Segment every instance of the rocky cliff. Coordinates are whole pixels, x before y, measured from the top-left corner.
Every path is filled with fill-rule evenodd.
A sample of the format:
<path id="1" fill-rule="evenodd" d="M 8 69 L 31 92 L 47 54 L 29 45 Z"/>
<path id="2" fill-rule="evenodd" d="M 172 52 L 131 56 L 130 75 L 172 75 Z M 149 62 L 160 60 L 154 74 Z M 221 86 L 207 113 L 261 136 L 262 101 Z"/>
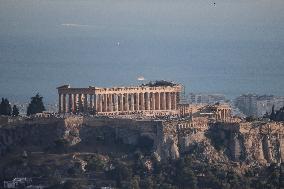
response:
<path id="1" fill-rule="evenodd" d="M 284 152 L 284 127 L 283 123 L 277 122 L 261 122 L 228 123 L 214 123 L 209 125 L 208 128 L 192 127 L 189 123 L 187 127 L 184 127 L 185 123 L 179 123 L 180 125 L 176 123 L 170 123 L 177 125 L 176 130 L 171 125 L 172 131 L 166 131 L 165 134 L 175 142 L 179 148 L 179 153 L 195 153 L 202 160 L 220 162 L 237 162 L 249 165 L 264 165 L 272 163 L 278 163 L 283 162 Z"/>
<path id="2" fill-rule="evenodd" d="M 43 118 L 31 120 L 27 120 L 16 123 L 4 125 L 0 126 L 0 153 L 2 156 L 9 152 L 17 151 L 20 152 L 24 150 L 31 151 L 44 151 L 57 145 L 57 141 L 63 139 L 69 147 L 74 147 L 74 150 L 79 150 L 91 151 L 102 150 L 106 152 L 121 150 L 115 145 L 120 144 L 129 145 L 125 148 L 138 147 L 142 148 L 147 145 L 151 147 L 151 152 L 159 159 L 177 159 L 184 154 L 193 154 L 201 161 L 231 163 L 235 162 L 250 165 L 265 165 L 268 163 L 278 163 L 284 160 L 284 128 L 283 123 L 277 122 L 255 122 L 233 123 L 213 123 L 209 125 L 203 124 L 195 124 L 190 120 L 175 120 L 167 121 L 116 119 L 74 116 L 65 118 Z"/>

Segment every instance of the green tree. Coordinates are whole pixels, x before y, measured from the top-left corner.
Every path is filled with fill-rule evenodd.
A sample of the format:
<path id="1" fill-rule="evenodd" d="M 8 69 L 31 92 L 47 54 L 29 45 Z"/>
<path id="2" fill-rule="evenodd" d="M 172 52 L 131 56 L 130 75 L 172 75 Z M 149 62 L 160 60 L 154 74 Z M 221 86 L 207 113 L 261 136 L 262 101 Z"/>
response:
<path id="1" fill-rule="evenodd" d="M 252 122 L 257 120 L 257 118 L 253 116 L 249 116 L 244 119 L 248 122 Z"/>
<path id="2" fill-rule="evenodd" d="M 18 116 L 19 114 L 19 110 L 17 106 L 15 105 L 14 104 L 12 111 L 12 115 L 14 116 Z"/>
<path id="3" fill-rule="evenodd" d="M 140 181 L 140 177 L 138 176 L 134 176 L 131 180 L 130 184 L 130 188 L 133 189 L 140 189 L 139 185 Z"/>
<path id="4" fill-rule="evenodd" d="M 59 139 L 54 141 L 55 145 L 53 150 L 55 150 L 55 152 L 61 153 L 65 153 L 67 150 L 69 146 L 68 141 L 66 139 L 62 138 Z"/>
<path id="5" fill-rule="evenodd" d="M 117 161 L 113 163 L 115 164 L 114 165 L 115 169 L 111 170 L 109 173 L 110 178 L 115 179 L 117 187 L 121 187 L 122 185 L 121 181 L 126 181 L 132 178 L 132 171 L 131 167 L 127 166 L 127 164 L 126 164 L 121 161 Z"/>
<path id="6" fill-rule="evenodd" d="M 275 114 L 275 121 L 284 121 L 284 107 L 280 108 L 280 110 L 278 110 Z"/>
<path id="7" fill-rule="evenodd" d="M 181 188 L 193 188 L 191 189 L 197 188 L 197 178 L 196 178 L 194 173 L 192 169 L 192 161 L 191 157 L 187 156 L 184 158 L 179 160 L 177 164 L 177 170 L 180 170 L 177 172 L 176 179 L 177 183 L 179 184 Z"/>
<path id="8" fill-rule="evenodd" d="M 8 100 L 9 99 L 6 99 L 2 98 L 0 105 L 0 115 L 5 115 L 10 116 L 12 111 L 11 105 L 10 104 Z"/>
<path id="9" fill-rule="evenodd" d="M 29 105 L 28 104 L 27 113 L 28 116 L 31 115 L 38 113 L 41 113 L 46 110 L 45 109 L 43 102 L 43 97 L 41 96 L 37 93 L 36 96 L 32 97 L 31 96 L 31 101 Z"/>
<path id="10" fill-rule="evenodd" d="M 147 177 L 142 183 L 141 181 L 141 188 L 153 189 L 154 187 L 154 183 L 151 177 Z"/>
<path id="11" fill-rule="evenodd" d="M 153 139 L 150 138 L 146 136 L 140 136 L 138 139 L 137 143 L 137 147 L 141 149 L 142 152 L 150 152 L 153 147 L 154 142 Z"/>
<path id="12" fill-rule="evenodd" d="M 270 118 L 271 120 L 275 120 L 275 108 L 273 104 L 271 114 L 270 113 Z"/>
<path id="13" fill-rule="evenodd" d="M 102 171 L 104 168 L 106 166 L 104 161 L 102 160 L 101 159 L 98 155 L 95 155 L 91 157 L 88 161 L 88 163 L 86 167 L 88 170 L 97 171 Z"/>

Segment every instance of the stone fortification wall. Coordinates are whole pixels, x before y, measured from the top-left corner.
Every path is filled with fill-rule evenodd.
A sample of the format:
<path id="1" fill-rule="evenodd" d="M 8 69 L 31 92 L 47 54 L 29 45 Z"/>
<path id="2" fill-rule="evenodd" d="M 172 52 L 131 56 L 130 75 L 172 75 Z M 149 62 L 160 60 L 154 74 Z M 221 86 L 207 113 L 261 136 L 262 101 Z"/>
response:
<path id="1" fill-rule="evenodd" d="M 154 141 L 154 145 L 153 150 L 157 147 L 158 133 L 157 127 L 159 127 L 162 123 L 161 121 L 147 120 L 138 120 L 124 119 L 120 119 L 112 118 L 114 119 L 105 118 L 89 117 L 85 117 L 83 123 L 83 127 L 80 132 L 80 137 L 82 140 L 89 141 L 96 136 L 99 137 L 103 137 L 107 140 L 122 140 L 126 144 L 136 145 L 140 136 L 146 136 Z"/>
<path id="2" fill-rule="evenodd" d="M 12 123 L 0 126 L 0 155 L 3 155 L 9 151 L 16 150 L 16 147 L 23 148 L 20 150 L 37 151 L 42 151 L 49 147 L 55 146 L 55 141 L 62 139 L 66 140 L 70 146 L 75 146 L 81 144 L 92 144 L 99 137 L 104 137 L 105 142 L 117 142 L 118 139 L 125 144 L 136 145 L 140 136 L 145 136 L 154 141 L 153 150 L 157 149 L 159 137 L 161 133 L 158 134 L 158 127 L 162 125 L 162 121 L 146 120 L 116 119 L 97 117 L 70 116 L 63 118 L 57 118 L 53 117 L 49 118 L 42 118 L 23 120 L 22 122 Z"/>
<path id="3" fill-rule="evenodd" d="M 0 156 L 10 151 L 17 150 L 40 151 L 53 146 L 56 140 L 65 139 L 70 146 L 78 146 L 92 148 L 96 148 L 96 142 L 102 140 L 106 143 L 115 144 L 119 141 L 124 144 L 136 146 L 142 136 L 153 140 L 153 146 L 151 151 L 162 159 L 178 159 L 183 153 L 195 154 L 200 160 L 212 162 L 241 162 L 249 165 L 256 164 L 266 165 L 268 163 L 276 163 L 284 160 L 284 123 L 268 122 L 221 123 L 216 123 L 208 125 L 203 122 L 191 120 L 139 120 L 96 117 L 71 116 L 63 118 L 43 118 L 30 120 L 26 120 L 17 124 L 0 125 Z"/>
<path id="4" fill-rule="evenodd" d="M 21 148 L 21 146 L 26 146 L 31 151 L 36 150 L 36 151 L 49 146 L 53 143 L 53 141 L 60 137 L 64 135 L 65 130 L 64 125 L 64 119 L 55 118 L 51 119 L 42 120 L 44 119 L 36 120 L 27 120 L 16 124 L 14 123 L 6 125 L 2 125 L 0 128 L 0 155 L 4 155 L 4 154 L 9 151 L 22 150 L 16 148 Z"/>

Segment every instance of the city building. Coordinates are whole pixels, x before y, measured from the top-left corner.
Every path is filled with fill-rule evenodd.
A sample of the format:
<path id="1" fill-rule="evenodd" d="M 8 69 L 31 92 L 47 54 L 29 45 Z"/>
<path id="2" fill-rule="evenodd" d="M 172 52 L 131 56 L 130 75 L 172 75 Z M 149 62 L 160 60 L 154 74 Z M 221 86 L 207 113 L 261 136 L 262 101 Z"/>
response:
<path id="1" fill-rule="evenodd" d="M 226 100 L 225 96 L 221 94 L 211 94 L 195 93 L 189 93 L 188 96 L 188 102 L 191 104 L 213 104 L 225 102 Z"/>
<path id="2" fill-rule="evenodd" d="M 144 85 L 133 87 L 123 87 L 103 88 L 91 86 L 87 88 L 71 88 L 70 85 L 65 85 L 58 87 L 59 101 L 59 105 L 58 109 L 59 113 L 76 113 L 80 112 L 87 113 L 91 113 L 99 115 L 141 114 L 146 115 L 179 115 L 178 104 L 180 100 L 180 95 L 182 87 L 178 84 L 168 83 L 163 82 L 154 84 Z"/>
<path id="3" fill-rule="evenodd" d="M 274 110 L 279 110 L 280 108 L 284 106 L 284 97 L 279 97 L 271 95 L 261 95 L 263 96 L 252 94 L 245 94 L 240 96 L 235 99 L 235 106 L 243 113 L 247 116 L 260 117 L 264 116 L 266 113 L 270 114 L 274 105 Z"/>

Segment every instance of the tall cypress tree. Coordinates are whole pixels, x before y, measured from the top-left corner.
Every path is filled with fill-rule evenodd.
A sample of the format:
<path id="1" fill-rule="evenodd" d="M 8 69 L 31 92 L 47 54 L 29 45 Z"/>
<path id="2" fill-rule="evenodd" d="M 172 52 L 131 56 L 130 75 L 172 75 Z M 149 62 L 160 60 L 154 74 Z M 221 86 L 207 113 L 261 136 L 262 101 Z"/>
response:
<path id="1" fill-rule="evenodd" d="M 4 107 L 5 109 L 4 105 L 5 107 L 4 102 L 4 98 L 2 98 L 0 105 L 0 115 L 4 115 Z"/>
<path id="2" fill-rule="evenodd" d="M 6 99 L 2 98 L 0 105 L 0 115 L 5 115 L 10 116 L 12 112 L 12 109 L 9 101 L 7 100 L 9 99 L 4 98 Z"/>
<path id="3" fill-rule="evenodd" d="M 27 114 L 28 116 L 31 115 L 38 113 L 41 113 L 46 110 L 45 109 L 43 102 L 43 97 L 41 96 L 37 93 L 34 97 L 31 97 L 31 101 L 28 106 L 27 110 Z"/>
<path id="4" fill-rule="evenodd" d="M 272 109 L 272 111 L 270 115 L 270 118 L 271 120 L 275 120 L 275 114 L 276 116 L 275 112 L 275 108 L 273 104 Z"/>
<path id="5" fill-rule="evenodd" d="M 18 116 L 19 114 L 19 110 L 17 106 L 15 105 L 14 104 L 12 111 L 12 115 L 14 116 Z"/>

